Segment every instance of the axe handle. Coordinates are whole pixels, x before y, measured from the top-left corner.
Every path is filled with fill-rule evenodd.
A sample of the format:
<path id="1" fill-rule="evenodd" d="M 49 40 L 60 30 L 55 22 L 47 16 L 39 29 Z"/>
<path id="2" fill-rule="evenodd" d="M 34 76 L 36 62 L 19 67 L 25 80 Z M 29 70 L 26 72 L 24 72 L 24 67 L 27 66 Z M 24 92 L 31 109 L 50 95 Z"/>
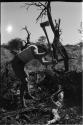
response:
<path id="1" fill-rule="evenodd" d="M 45 26 L 46 25 L 43 25 L 41 26 L 46 36 L 48 43 L 51 54 L 52 58 L 52 63 L 54 58 L 53 56 L 53 52 L 51 50 L 51 45 L 46 31 Z M 53 69 L 54 67 L 54 63 L 52 67 Z"/>
<path id="2" fill-rule="evenodd" d="M 52 59 L 52 63 L 53 61 L 54 56 L 53 58 L 53 52 L 51 50 L 51 46 L 49 40 L 45 27 L 42 27 L 47 39 L 49 47 L 51 53 Z M 54 68 L 54 63 L 53 66 Z"/>
<path id="3" fill-rule="evenodd" d="M 45 27 L 42 27 L 47 39 L 50 51 L 51 51 L 51 46 L 49 40 Z"/>

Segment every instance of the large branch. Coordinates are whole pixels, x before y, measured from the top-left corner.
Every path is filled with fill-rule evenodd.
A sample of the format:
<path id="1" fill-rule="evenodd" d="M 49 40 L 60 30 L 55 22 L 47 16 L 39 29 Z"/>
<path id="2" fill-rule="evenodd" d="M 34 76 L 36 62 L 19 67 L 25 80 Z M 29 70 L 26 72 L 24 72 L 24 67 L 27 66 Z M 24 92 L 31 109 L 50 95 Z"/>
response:
<path id="1" fill-rule="evenodd" d="M 24 6 L 28 6 L 27 9 L 32 6 L 34 6 L 38 7 L 41 11 L 39 15 L 36 20 L 37 21 L 44 16 L 42 15 L 45 15 L 46 11 L 46 3 L 47 3 L 46 1 L 44 5 L 42 2 L 29 2 L 24 4 L 26 5 Z"/>
<path id="2" fill-rule="evenodd" d="M 55 36 L 55 29 L 52 18 L 51 13 L 50 1 L 49 3 L 48 1 L 47 10 L 47 14 L 50 25 L 52 30 Z"/>
<path id="3" fill-rule="evenodd" d="M 40 8 L 43 9 L 42 7 L 45 7 L 43 6 L 38 2 L 39 3 L 35 2 L 27 2 L 29 3 L 25 3 L 25 6 L 31 7 L 29 6 L 35 6 Z"/>

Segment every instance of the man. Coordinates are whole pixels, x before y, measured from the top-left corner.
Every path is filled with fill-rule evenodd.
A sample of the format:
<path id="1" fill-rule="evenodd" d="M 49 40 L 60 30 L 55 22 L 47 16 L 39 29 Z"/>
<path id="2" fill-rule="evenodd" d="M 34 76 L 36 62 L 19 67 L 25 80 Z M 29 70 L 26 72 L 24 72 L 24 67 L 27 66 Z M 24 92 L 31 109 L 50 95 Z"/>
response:
<path id="1" fill-rule="evenodd" d="M 38 59 L 40 62 L 41 63 L 44 65 L 47 65 L 52 63 L 54 62 L 49 61 L 45 61 L 44 57 L 48 54 L 48 50 L 44 52 L 40 53 L 38 51 L 38 47 L 35 45 L 29 45 L 27 48 L 17 54 L 14 58 L 11 63 L 12 63 L 12 67 L 17 77 L 21 80 L 20 93 L 20 100 L 23 107 L 23 100 L 24 90 L 26 90 L 28 94 L 27 93 L 28 98 L 32 99 L 31 98 L 31 97 L 28 92 L 27 85 L 26 76 L 27 78 L 26 72 L 25 74 L 24 68 L 25 64 L 29 62 L 34 59 Z M 56 62 L 55 60 L 54 63 Z"/>

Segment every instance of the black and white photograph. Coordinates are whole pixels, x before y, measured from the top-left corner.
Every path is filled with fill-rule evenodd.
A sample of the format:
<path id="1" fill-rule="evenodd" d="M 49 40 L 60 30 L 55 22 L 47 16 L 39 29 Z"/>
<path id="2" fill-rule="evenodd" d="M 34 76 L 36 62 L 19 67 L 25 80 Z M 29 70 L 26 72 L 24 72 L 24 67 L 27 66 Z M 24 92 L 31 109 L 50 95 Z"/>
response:
<path id="1" fill-rule="evenodd" d="M 82 77 L 83 67 L 82 68 L 83 49 L 83 2 L 79 0 L 56 0 L 54 1 L 22 1 L 18 2 L 18 1 L 9 2 L 5 1 L 0 3 L 1 12 L 0 29 L 0 51 L 1 56 L 0 69 L 1 70 L 0 77 L 0 125 L 83 125 L 82 98 Z"/>

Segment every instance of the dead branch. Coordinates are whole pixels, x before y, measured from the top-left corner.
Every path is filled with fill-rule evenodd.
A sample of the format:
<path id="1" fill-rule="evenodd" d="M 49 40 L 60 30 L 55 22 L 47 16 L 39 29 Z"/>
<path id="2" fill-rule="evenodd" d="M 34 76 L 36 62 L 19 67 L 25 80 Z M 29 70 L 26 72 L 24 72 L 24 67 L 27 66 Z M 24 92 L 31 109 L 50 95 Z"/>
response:
<path id="1" fill-rule="evenodd" d="M 36 22 L 41 18 L 43 17 L 44 14 L 45 16 L 47 9 L 46 10 L 47 5 L 46 7 L 47 2 L 46 1 L 44 5 L 42 2 L 37 2 L 39 3 L 35 2 L 30 2 L 32 3 L 25 3 L 25 6 L 28 6 L 27 10 L 30 6 L 35 6 L 39 8 L 41 11 L 39 15 L 36 20 Z"/>
<path id="2" fill-rule="evenodd" d="M 44 6 L 42 7 L 46 8 L 46 3 L 48 2 L 45 2 L 45 5 L 40 2 L 39 2 L 41 6 Z"/>
<path id="3" fill-rule="evenodd" d="M 38 7 L 44 9 L 42 7 L 44 6 L 40 6 L 42 5 L 36 2 L 30 2 L 32 3 L 29 2 L 24 4 L 26 5 L 24 6 L 34 6 L 34 5 Z"/>
<path id="4" fill-rule="evenodd" d="M 28 35 L 32 34 L 28 31 L 27 26 L 23 27 L 25 28 L 21 28 L 24 29 L 27 33 Z"/>
<path id="5" fill-rule="evenodd" d="M 24 43 L 25 41 L 25 45 L 20 49 L 22 50 L 26 48 L 29 43 L 30 45 L 30 36 L 31 34 L 28 30 L 26 25 L 24 28 L 21 29 L 24 30 L 27 32 L 27 41 L 23 40 Z"/>
<path id="6" fill-rule="evenodd" d="M 31 34 L 28 30 L 26 25 L 24 28 L 21 28 L 27 32 L 27 42 L 31 41 L 30 40 L 30 36 Z"/>
<path id="7" fill-rule="evenodd" d="M 44 8 L 38 17 L 37 16 L 36 23 L 40 18 L 44 17 L 42 16 L 45 15 L 46 11 L 46 8 Z"/>

